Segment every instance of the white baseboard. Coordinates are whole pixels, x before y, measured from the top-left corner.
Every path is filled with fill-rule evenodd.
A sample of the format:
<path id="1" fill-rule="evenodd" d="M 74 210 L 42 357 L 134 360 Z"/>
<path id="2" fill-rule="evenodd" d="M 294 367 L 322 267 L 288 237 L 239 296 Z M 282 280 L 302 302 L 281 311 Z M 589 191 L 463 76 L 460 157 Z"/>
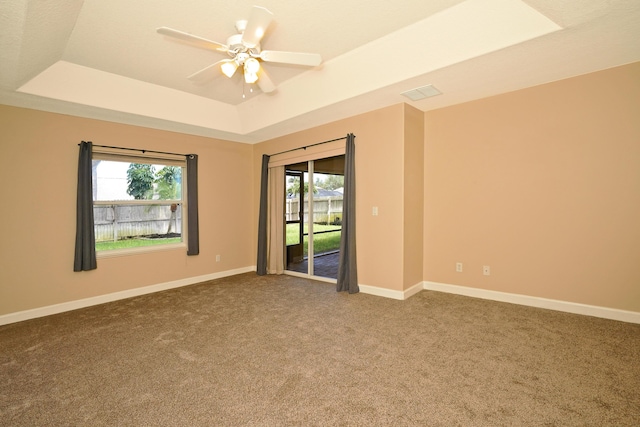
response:
<path id="1" fill-rule="evenodd" d="M 415 285 L 404 291 L 404 299 L 406 299 L 418 293 L 424 289 L 424 282 L 420 282 Z"/>
<path id="2" fill-rule="evenodd" d="M 367 294 L 400 300 L 405 300 L 424 289 L 491 300 L 591 316 L 632 323 L 640 324 L 640 312 L 635 312 L 563 301 L 468 287 L 434 282 L 426 281 L 417 284 L 404 291 L 400 291 L 359 284 L 360 292 Z M 0 316 L 0 326 L 55 314 L 124 299 L 204 282 L 216 279 L 249 272 L 256 271 L 255 265 L 241 268 L 152 285 L 53 305 L 7 314 Z"/>
<path id="3" fill-rule="evenodd" d="M 7 314 L 0 316 L 0 326 L 8 324 L 55 314 L 124 299 L 199 283 L 252 271 L 256 271 L 256 266 L 250 266 L 241 268 L 199 276 L 137 288 L 127 290 L 53 305 Z"/>
<path id="4" fill-rule="evenodd" d="M 632 323 L 640 324 L 640 312 L 634 312 L 598 306 L 588 305 L 577 303 L 509 293 L 434 282 L 426 281 L 422 283 L 424 289 L 485 299 L 522 305 L 596 317 Z"/>
<path id="5" fill-rule="evenodd" d="M 367 294 L 400 300 L 404 300 L 410 297 L 423 290 L 424 288 L 423 282 L 420 282 L 406 290 L 402 291 L 392 290 L 384 288 L 377 287 L 360 284 L 358 285 L 361 293 Z"/>

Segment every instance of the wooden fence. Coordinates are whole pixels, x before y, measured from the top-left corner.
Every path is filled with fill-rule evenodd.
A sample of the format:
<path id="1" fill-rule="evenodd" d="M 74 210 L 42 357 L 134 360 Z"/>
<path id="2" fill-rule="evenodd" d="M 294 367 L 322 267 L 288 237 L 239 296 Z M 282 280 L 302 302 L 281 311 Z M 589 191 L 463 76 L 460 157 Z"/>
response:
<path id="1" fill-rule="evenodd" d="M 175 212 L 171 212 L 171 205 L 145 205 L 141 206 L 123 205 L 101 205 L 94 207 L 94 226 L 96 242 L 115 241 L 125 238 L 159 235 L 170 233 L 181 233 L 182 224 L 182 207 L 178 205 Z"/>
<path id="2" fill-rule="evenodd" d="M 96 242 L 115 241 L 125 238 L 138 237 L 154 235 L 163 235 L 169 233 L 180 233 L 182 226 L 182 207 L 178 205 L 176 211 L 172 213 L 170 205 L 146 205 L 142 206 L 122 205 L 100 205 L 94 207 L 94 225 Z M 328 196 L 326 197 L 314 197 L 314 210 L 312 218 L 312 223 L 323 224 L 341 224 L 343 203 L 342 197 Z M 286 199 L 286 209 L 285 213 L 287 221 L 299 220 L 299 199 Z M 309 224 L 308 200 L 304 200 L 304 222 Z"/>
<path id="3" fill-rule="evenodd" d="M 313 215 L 313 223 L 322 224 L 341 224 L 342 218 L 343 200 L 342 196 L 327 196 L 323 197 L 313 197 L 314 210 Z M 287 198 L 285 205 L 285 215 L 287 221 L 294 221 L 299 219 L 299 208 L 300 198 Z M 309 205 L 308 200 L 304 200 L 304 222 L 309 224 Z"/>

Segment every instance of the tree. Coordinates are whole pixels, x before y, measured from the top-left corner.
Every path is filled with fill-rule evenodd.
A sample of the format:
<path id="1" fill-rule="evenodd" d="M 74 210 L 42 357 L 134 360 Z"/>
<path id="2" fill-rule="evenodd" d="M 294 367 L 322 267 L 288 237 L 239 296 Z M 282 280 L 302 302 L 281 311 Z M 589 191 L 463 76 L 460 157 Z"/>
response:
<path id="1" fill-rule="evenodd" d="M 316 181 L 316 185 L 326 190 L 334 190 L 338 188 L 342 188 L 344 185 L 344 176 L 340 175 L 327 175 L 322 179 Z"/>
<path id="2" fill-rule="evenodd" d="M 155 178 L 155 171 L 152 165 L 148 164 L 143 164 L 131 163 L 127 170 L 127 185 L 128 183 L 127 194 L 132 196 L 137 200 L 150 199 L 153 194 L 153 185 Z"/>
<path id="3" fill-rule="evenodd" d="M 157 190 L 161 200 L 171 200 L 179 198 L 179 193 L 181 181 L 181 168 L 174 166 L 164 166 L 157 174 L 155 181 L 157 185 Z M 173 203 L 170 208 L 171 212 L 169 221 L 169 225 L 167 230 L 167 234 L 171 233 L 173 223 L 176 222 L 176 215 L 177 205 Z"/>
<path id="4" fill-rule="evenodd" d="M 181 168 L 174 166 L 164 166 L 157 174 L 155 181 L 157 184 L 157 190 L 161 200 L 169 200 L 178 198 L 181 181 Z"/>
<path id="5" fill-rule="evenodd" d="M 287 193 L 290 195 L 295 195 L 300 193 L 300 178 L 298 177 L 290 177 L 288 181 L 289 185 L 287 188 Z M 308 182 L 305 182 L 303 188 L 304 194 L 308 194 L 309 190 L 309 186 Z M 314 194 L 318 193 L 317 192 L 317 189 L 314 185 Z"/>

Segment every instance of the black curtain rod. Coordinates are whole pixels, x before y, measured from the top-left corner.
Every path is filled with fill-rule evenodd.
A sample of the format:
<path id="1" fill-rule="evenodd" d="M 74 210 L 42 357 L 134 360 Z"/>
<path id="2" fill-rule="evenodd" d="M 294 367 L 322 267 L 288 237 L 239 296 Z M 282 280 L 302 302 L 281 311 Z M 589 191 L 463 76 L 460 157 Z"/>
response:
<path id="1" fill-rule="evenodd" d="M 93 147 L 97 147 L 114 149 L 123 150 L 134 151 L 138 151 L 142 153 L 146 153 L 163 154 L 170 155 L 183 156 L 187 157 L 189 156 L 193 156 L 193 154 L 188 154 L 176 153 L 157 151 L 131 148 L 111 146 L 100 145 L 92 144 Z M 84 142 L 91 142 L 89 141 L 81 141 Z M 78 144 L 79 147 L 82 144 Z"/>
<path id="2" fill-rule="evenodd" d="M 273 156 L 290 152 L 298 150 L 306 150 L 307 148 L 327 143 L 338 141 L 344 139 L 348 138 L 345 136 L 346 137 L 342 137 L 334 139 L 321 142 L 319 142 L 309 145 L 301 147 L 295 148 L 272 154 L 269 156 Z"/>

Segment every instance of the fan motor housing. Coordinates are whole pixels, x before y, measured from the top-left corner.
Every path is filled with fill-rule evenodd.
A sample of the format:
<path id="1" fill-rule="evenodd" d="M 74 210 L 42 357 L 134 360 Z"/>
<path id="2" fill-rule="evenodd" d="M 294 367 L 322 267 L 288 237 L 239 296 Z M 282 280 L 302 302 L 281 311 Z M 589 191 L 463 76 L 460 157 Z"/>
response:
<path id="1" fill-rule="evenodd" d="M 231 36 L 227 40 L 227 44 L 229 51 L 232 57 L 235 53 L 247 52 L 253 54 L 259 54 L 260 50 L 260 46 L 259 44 L 253 48 L 249 48 L 243 44 L 242 40 L 243 34 L 236 34 Z"/>

